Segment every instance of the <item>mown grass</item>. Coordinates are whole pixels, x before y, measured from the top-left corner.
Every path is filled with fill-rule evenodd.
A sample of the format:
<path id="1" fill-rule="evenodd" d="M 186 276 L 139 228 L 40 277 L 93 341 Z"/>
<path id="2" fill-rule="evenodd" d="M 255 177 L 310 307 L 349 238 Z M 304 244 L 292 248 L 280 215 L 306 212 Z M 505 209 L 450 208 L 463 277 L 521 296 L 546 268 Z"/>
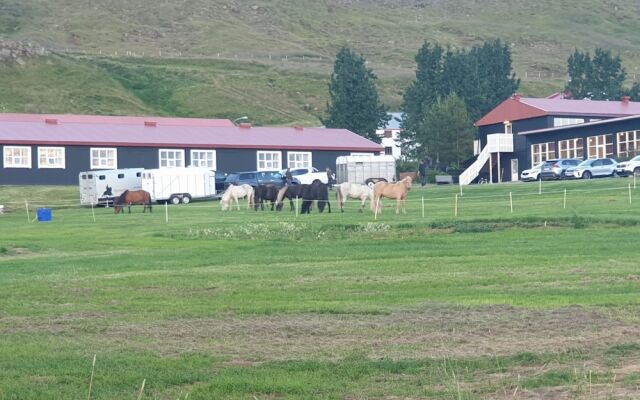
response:
<path id="1" fill-rule="evenodd" d="M 458 187 L 413 188 L 406 215 L 395 215 L 390 203 L 376 220 L 369 210 L 357 214 L 355 202 L 348 204 L 346 213 L 299 215 L 290 212 L 220 211 L 218 202 L 201 202 L 183 206 L 155 206 L 152 214 L 134 208 L 132 214 L 114 215 L 112 210 L 77 207 L 77 187 L 0 187 L 0 201 L 9 212 L 0 217 L 0 308 L 0 398 L 77 398 L 87 395 L 92 356 L 98 354 L 92 398 L 134 397 L 146 378 L 145 398 L 314 398 L 372 398 L 390 396 L 417 398 L 513 398 L 514 392 L 542 395 L 548 392 L 585 399 L 592 395 L 626 398 L 637 396 L 639 281 L 637 269 L 637 243 L 640 202 L 634 189 L 629 205 L 629 179 L 544 183 L 541 196 L 537 183 L 465 186 L 457 218 L 452 210 Z M 49 223 L 33 222 L 35 207 L 51 206 L 54 219 Z M 514 199 L 514 213 L 510 213 L 509 191 Z M 567 188 L 567 209 L 562 207 Z"/>

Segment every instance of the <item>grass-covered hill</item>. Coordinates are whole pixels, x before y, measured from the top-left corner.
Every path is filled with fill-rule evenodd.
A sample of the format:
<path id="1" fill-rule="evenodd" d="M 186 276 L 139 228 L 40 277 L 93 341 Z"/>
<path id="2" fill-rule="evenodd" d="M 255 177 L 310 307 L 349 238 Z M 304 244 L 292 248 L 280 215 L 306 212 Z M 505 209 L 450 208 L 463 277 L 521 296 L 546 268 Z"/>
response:
<path id="1" fill-rule="evenodd" d="M 384 102 L 397 110 L 403 91 L 414 75 L 413 58 L 424 40 L 459 47 L 468 47 L 488 39 L 500 38 L 511 46 L 515 70 L 523 80 L 522 93 L 543 96 L 563 87 L 567 56 L 576 48 L 587 51 L 600 46 L 620 53 L 632 79 L 640 60 L 640 22 L 636 17 L 640 11 L 638 2 L 584 0 L 580 2 L 512 0 L 462 0 L 451 2 L 436 0 L 307 0 L 289 1 L 153 0 L 88 2 L 77 0 L 4 0 L 0 2 L 0 57 L 0 111 L 183 115 L 234 118 L 246 115 L 256 124 L 318 124 L 328 97 L 327 85 L 336 51 L 345 44 L 363 55 L 380 78 L 379 89 Z M 9 41 L 48 49 L 48 56 L 36 56 L 34 51 L 6 51 Z"/>

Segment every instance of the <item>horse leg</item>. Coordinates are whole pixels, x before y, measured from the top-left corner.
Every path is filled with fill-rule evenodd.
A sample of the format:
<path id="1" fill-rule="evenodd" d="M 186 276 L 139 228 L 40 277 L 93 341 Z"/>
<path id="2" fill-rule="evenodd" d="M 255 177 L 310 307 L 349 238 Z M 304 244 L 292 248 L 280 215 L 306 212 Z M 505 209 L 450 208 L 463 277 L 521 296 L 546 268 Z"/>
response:
<path id="1" fill-rule="evenodd" d="M 235 197 L 236 206 L 238 211 L 240 211 L 239 200 L 238 202 L 238 197 Z"/>

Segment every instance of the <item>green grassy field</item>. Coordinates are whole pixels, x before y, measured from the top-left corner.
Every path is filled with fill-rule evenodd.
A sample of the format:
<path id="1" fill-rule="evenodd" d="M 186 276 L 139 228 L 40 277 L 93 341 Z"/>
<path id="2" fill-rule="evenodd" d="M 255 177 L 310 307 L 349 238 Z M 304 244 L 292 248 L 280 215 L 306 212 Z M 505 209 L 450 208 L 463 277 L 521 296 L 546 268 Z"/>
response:
<path id="1" fill-rule="evenodd" d="M 144 379 L 143 398 L 170 399 L 309 399 L 409 398 L 414 399 L 596 399 L 631 399 L 640 397 L 640 307 L 637 238 L 640 228 L 640 198 L 631 179 L 604 179 L 584 182 L 544 182 L 540 195 L 538 183 L 465 186 L 456 217 L 453 209 L 459 187 L 413 187 L 406 215 L 396 215 L 389 201 L 376 221 L 370 211 L 359 214 L 356 203 L 348 203 L 346 211 L 302 216 L 289 212 L 220 211 L 218 202 L 198 202 L 183 206 L 156 205 L 150 215 L 134 207 L 132 214 L 114 215 L 112 210 L 77 207 L 77 187 L 0 187 L 0 202 L 9 211 L 0 217 L 0 399 L 88 398 L 93 356 L 97 355 L 91 390 L 92 399 L 137 398 Z M 48 223 L 34 222 L 35 207 L 52 207 L 54 219 Z"/>

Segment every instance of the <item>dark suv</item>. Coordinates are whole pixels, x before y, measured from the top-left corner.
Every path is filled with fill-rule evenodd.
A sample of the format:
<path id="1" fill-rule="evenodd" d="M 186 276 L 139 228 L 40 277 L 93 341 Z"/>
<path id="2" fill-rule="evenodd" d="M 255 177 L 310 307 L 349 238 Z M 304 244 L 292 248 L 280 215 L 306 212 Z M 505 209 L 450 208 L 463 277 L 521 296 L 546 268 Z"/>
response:
<path id="1" fill-rule="evenodd" d="M 577 166 L 582 160 L 576 159 L 554 159 L 552 160 L 548 160 L 542 165 L 539 176 L 540 180 L 544 180 L 565 179 L 565 173 L 568 168 Z"/>
<path id="2" fill-rule="evenodd" d="M 250 171 L 246 172 L 235 172 L 228 175 L 225 181 L 225 188 L 232 184 L 237 185 L 248 184 L 254 187 L 261 185 L 271 184 L 279 188 L 283 186 L 285 182 L 284 177 L 279 171 Z M 299 182 L 295 177 L 291 183 L 298 184 Z"/>

